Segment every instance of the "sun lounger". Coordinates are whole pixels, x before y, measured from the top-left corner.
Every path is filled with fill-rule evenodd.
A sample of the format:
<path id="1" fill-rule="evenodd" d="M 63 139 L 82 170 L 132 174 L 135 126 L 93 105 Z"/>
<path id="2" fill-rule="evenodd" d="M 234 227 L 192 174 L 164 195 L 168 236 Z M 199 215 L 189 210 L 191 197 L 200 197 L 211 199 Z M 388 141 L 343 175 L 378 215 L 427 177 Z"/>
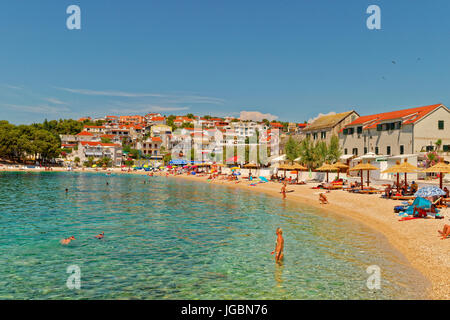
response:
<path id="1" fill-rule="evenodd" d="M 392 196 L 391 199 L 394 200 L 412 200 L 416 198 L 413 196 Z"/>

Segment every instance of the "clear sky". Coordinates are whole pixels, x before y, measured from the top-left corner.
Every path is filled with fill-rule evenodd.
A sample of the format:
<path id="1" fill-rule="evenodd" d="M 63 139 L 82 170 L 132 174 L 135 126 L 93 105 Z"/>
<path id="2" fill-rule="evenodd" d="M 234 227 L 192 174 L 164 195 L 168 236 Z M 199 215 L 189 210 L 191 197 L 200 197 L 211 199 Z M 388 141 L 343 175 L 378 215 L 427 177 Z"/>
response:
<path id="1" fill-rule="evenodd" d="M 450 0 L 421 1 L 399 0 L 380 1 L 350 0 L 285 0 L 281 1 L 251 0 L 113 0 L 26 0 L 3 0 L 0 5 L 0 117 L 16 124 L 70 117 L 140 114 L 156 111 L 165 114 L 205 114 L 239 116 L 240 111 L 257 111 L 277 116 L 279 120 L 302 122 L 323 113 L 355 110 L 362 115 L 409 107 L 440 103 L 450 106 Z M 68 30 L 66 26 L 66 9 L 71 3 L 81 7 L 81 30 Z M 381 30 L 370 30 L 366 28 L 367 8 L 371 3 L 381 7 Z"/>

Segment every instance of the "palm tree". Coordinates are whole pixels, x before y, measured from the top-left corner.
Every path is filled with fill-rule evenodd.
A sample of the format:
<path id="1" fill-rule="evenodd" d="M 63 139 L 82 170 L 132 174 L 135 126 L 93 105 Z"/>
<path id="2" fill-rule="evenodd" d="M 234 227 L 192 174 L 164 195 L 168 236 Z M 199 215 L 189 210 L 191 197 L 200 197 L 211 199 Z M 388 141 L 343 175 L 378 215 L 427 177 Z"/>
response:
<path id="1" fill-rule="evenodd" d="M 440 148 L 442 144 L 442 139 L 438 139 L 435 143 L 436 147 L 436 151 L 439 152 L 440 150 Z"/>

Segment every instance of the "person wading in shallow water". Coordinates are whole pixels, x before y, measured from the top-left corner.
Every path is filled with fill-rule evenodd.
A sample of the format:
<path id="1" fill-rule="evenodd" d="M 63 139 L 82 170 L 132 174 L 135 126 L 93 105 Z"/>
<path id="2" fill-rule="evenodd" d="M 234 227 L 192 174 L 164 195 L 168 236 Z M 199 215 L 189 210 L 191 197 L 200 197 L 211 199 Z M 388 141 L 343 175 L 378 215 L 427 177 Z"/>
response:
<path id="1" fill-rule="evenodd" d="M 274 254 L 275 252 L 275 260 L 276 262 L 280 262 L 283 260 L 284 256 L 283 252 L 284 248 L 284 239 L 282 235 L 282 230 L 281 228 L 277 228 L 276 231 L 277 238 L 276 243 L 276 245 L 275 250 L 270 254 Z"/>
<path id="2" fill-rule="evenodd" d="M 282 188 L 281 186 L 281 191 L 283 199 L 286 199 L 286 183 L 283 183 Z"/>

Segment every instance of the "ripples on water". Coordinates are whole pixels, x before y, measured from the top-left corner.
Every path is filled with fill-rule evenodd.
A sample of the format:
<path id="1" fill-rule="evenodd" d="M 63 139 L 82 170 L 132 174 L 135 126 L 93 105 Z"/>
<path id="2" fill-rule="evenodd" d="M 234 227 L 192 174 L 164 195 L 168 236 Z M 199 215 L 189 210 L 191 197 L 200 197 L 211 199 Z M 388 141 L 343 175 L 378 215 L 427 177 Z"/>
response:
<path id="1" fill-rule="evenodd" d="M 425 281 L 418 273 L 409 267 L 403 257 L 389 247 L 383 237 L 354 222 L 318 212 L 311 208 L 285 204 L 282 200 L 253 192 L 232 189 L 221 186 L 156 177 L 121 175 L 110 176 L 100 173 L 0 173 L 0 252 L 2 259 L 0 266 L 0 299 L 368 299 L 421 298 Z M 277 227 L 283 227 L 285 240 L 285 260 L 283 265 L 277 265 L 270 254 L 275 245 Z M 367 275 L 366 268 L 370 265 L 379 265 L 382 273 L 381 290 L 370 291 L 366 286 Z M 81 290 L 68 290 L 66 267 L 77 264 L 81 269 Z M 59 240 L 73 235 L 78 239 L 67 246 L 60 245 Z M 92 237 L 102 231 L 106 232 L 104 241 Z"/>

